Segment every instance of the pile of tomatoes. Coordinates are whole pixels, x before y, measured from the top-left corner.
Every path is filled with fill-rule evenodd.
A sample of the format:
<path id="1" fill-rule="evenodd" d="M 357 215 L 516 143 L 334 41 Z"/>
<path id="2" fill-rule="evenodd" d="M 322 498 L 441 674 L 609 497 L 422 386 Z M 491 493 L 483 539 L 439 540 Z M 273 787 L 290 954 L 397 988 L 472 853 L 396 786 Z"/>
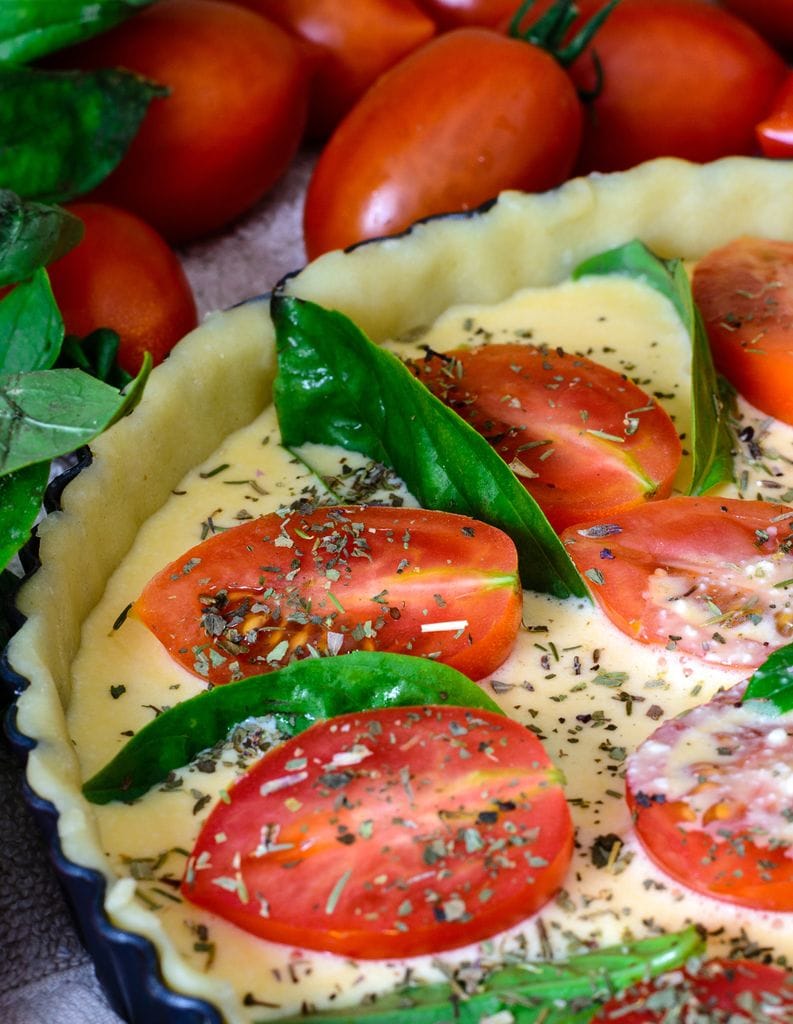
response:
<path id="1" fill-rule="evenodd" d="M 786 0 L 559 0 L 364 0 L 353 5 L 323 0 L 157 0 L 114 28 L 57 55 L 60 66 L 73 68 L 124 67 L 169 87 L 169 96 L 152 102 L 141 129 L 118 168 L 87 198 L 103 203 L 79 211 L 86 218 L 87 240 L 67 257 L 69 273 L 54 272 L 56 298 L 84 310 L 80 327 L 122 324 L 122 356 L 133 370 L 142 341 L 123 344 L 130 312 L 107 307 L 132 302 L 128 286 L 108 299 L 109 273 L 99 289 L 76 284 L 93 278 L 91 235 L 122 236 L 119 261 L 156 282 L 164 248 L 218 232 L 252 207 L 284 173 L 302 144 L 319 150 L 305 204 L 305 245 L 309 257 L 374 236 L 397 233 L 424 216 L 476 207 L 504 189 L 546 190 L 579 173 L 620 170 L 655 156 L 673 155 L 701 162 L 732 154 L 793 156 L 793 77 L 785 61 L 793 52 L 793 6 Z M 174 272 L 162 279 L 159 300 L 167 329 L 143 329 L 157 362 L 196 319 L 188 282 Z M 141 219 L 163 239 L 135 237 L 118 207 Z M 590 22 L 596 29 L 591 40 L 575 38 Z"/>

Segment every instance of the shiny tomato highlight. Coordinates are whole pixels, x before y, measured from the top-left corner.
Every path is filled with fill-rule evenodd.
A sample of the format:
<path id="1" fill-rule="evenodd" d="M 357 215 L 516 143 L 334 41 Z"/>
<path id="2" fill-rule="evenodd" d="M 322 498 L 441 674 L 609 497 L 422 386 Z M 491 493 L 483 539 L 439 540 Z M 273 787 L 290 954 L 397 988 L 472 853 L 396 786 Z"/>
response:
<path id="1" fill-rule="evenodd" d="M 571 858 L 573 833 L 569 810 L 556 771 L 536 736 L 520 724 L 492 712 L 445 706 L 362 711 L 321 722 L 268 753 L 228 791 L 228 802 L 218 802 L 203 827 L 190 857 L 182 887 L 185 897 L 258 936 L 277 942 L 366 959 L 410 956 L 436 952 L 485 939 L 521 921 L 539 909 L 559 888 Z"/>
<path id="2" fill-rule="evenodd" d="M 511 652 L 520 621 L 522 597 L 517 571 L 517 554 L 512 540 L 500 530 L 464 516 L 434 511 L 380 507 L 326 507 L 307 512 L 272 513 L 211 537 L 165 567 L 147 585 L 132 610 L 185 668 L 216 685 L 274 669 L 294 658 L 342 654 L 359 649 L 411 654 L 440 660 L 476 680 L 495 670 Z"/>

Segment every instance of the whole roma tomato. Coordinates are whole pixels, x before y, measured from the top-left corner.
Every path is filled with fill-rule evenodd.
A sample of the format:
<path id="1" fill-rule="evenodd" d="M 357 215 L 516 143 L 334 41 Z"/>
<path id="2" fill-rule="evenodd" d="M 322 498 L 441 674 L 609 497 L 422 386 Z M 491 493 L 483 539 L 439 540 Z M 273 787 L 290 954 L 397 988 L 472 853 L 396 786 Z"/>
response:
<path id="1" fill-rule="evenodd" d="M 623 632 L 642 643 L 657 644 L 716 664 L 751 669 L 762 663 L 774 649 L 788 643 L 793 632 L 793 542 L 788 507 L 771 502 L 706 497 L 674 497 L 645 503 L 616 516 L 568 527 L 561 535 L 571 557 L 588 582 L 593 596 L 611 621 Z"/>
<path id="2" fill-rule="evenodd" d="M 649 500 L 668 497 L 681 459 L 681 445 L 673 422 L 657 402 L 624 376 L 577 354 L 523 343 L 503 343 L 428 355 L 410 366 L 425 385 L 485 437 L 521 480 L 557 531 L 575 523 L 616 514 Z"/>
<path id="3" fill-rule="evenodd" d="M 86 233 L 79 244 L 47 268 L 55 298 L 61 311 L 67 333 L 84 337 L 99 327 L 110 327 L 119 334 L 118 363 L 130 374 L 136 374 L 146 351 L 150 352 L 155 364 L 161 362 L 174 344 L 197 325 L 196 305 L 188 280 L 176 255 L 161 236 L 149 225 L 128 211 L 105 204 L 89 202 L 75 202 L 65 207 L 83 221 Z"/>
<path id="4" fill-rule="evenodd" d="M 309 185 L 304 214 L 304 233 L 309 258 L 373 237 L 398 233 L 420 218 L 439 213 L 472 209 L 506 189 L 543 190 L 557 185 L 568 176 L 578 153 L 582 120 L 581 105 L 569 76 L 551 54 L 529 43 L 480 28 L 461 28 L 434 38 L 381 76 L 342 122 L 320 156 Z"/>
<path id="5" fill-rule="evenodd" d="M 596 94 L 586 107 L 583 143 L 578 168 L 581 172 L 621 170 L 651 158 L 668 155 L 703 162 L 734 154 L 752 154 L 755 150 L 754 126 L 765 116 L 786 72 L 782 58 L 748 25 L 721 9 L 699 0 L 621 0 L 584 53 L 569 69 L 580 90 Z M 587 14 L 603 6 L 603 0 L 581 0 L 582 11 Z M 601 79 L 592 55 L 597 54 Z"/>
<path id="6" fill-rule="evenodd" d="M 790 766 L 793 762 L 793 717 L 762 708 L 763 701 L 749 700 L 741 704 L 742 684 L 664 723 L 627 758 L 626 796 L 636 834 L 652 860 L 684 886 L 713 898 L 760 910 L 787 912 L 793 910 L 793 860 L 788 854 L 793 835 L 789 812 Z"/>
<path id="7" fill-rule="evenodd" d="M 357 650 L 380 650 L 436 659 L 478 680 L 502 664 L 515 643 L 522 607 L 515 546 L 503 531 L 464 516 L 428 510 L 337 506 L 282 516 L 274 512 L 206 539 L 160 571 L 147 585 L 132 609 L 181 665 L 215 685 L 276 669 L 293 659 L 344 654 Z"/>
<path id="8" fill-rule="evenodd" d="M 84 68 L 122 66 L 170 87 L 170 95 L 151 104 L 140 130 L 117 169 L 90 196 L 131 209 L 173 242 L 183 242 L 219 229 L 248 209 L 276 182 L 291 161 L 303 136 L 308 100 L 308 76 L 305 58 L 296 42 L 281 27 L 244 8 L 214 0 L 163 0 L 146 8 L 113 29 L 58 55 L 59 65 Z"/>
<path id="9" fill-rule="evenodd" d="M 673 1020 L 678 1024 L 739 1024 L 743 1022 L 783 1022 L 793 1018 L 793 975 L 777 967 L 753 960 L 717 959 L 641 982 L 609 1000 L 592 1020 L 591 1024 L 662 1024 Z"/>
<path id="10" fill-rule="evenodd" d="M 793 50 L 793 4 L 788 0 L 720 0 L 722 6 L 728 9 L 755 28 L 760 33 L 775 47 L 788 51 Z"/>
<path id="11" fill-rule="evenodd" d="M 218 802 L 205 822 L 187 864 L 181 891 L 186 898 L 264 939 L 364 959 L 421 955 L 480 941 L 522 921 L 543 906 L 560 886 L 572 855 L 573 829 L 559 775 L 538 738 L 522 724 L 489 710 L 444 706 L 370 709 L 321 721 L 267 753 Z"/>
<path id="12" fill-rule="evenodd" d="M 433 36 L 435 32 L 434 22 L 410 0 L 358 0 L 354 4 L 337 0 L 234 0 L 242 5 L 270 18 L 304 42 L 314 58 L 308 126 L 308 134 L 315 138 L 326 138 L 356 101 L 380 74 Z"/>

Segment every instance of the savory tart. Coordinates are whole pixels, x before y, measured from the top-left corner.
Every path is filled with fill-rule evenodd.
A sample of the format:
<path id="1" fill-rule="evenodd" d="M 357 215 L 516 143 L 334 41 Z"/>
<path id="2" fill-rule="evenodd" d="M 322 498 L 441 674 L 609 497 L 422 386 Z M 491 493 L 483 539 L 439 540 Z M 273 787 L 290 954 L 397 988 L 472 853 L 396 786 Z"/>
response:
<path id="1" fill-rule="evenodd" d="M 458 935 L 436 954 L 410 942 L 410 901 L 397 904 L 408 939 L 364 950 L 340 943 L 311 951 L 297 944 L 300 927 L 260 934 L 190 897 L 185 878 L 225 843 L 224 794 L 267 747 L 267 722 L 249 720 L 132 801 L 89 802 L 81 788 L 156 717 L 206 690 L 210 660 L 172 657 L 134 605 L 162 567 L 182 559 L 176 575 L 195 571 L 194 546 L 268 514 L 319 505 L 382 503 L 420 517 L 412 490 L 362 456 L 334 447 L 284 448 L 272 397 L 277 368 L 274 325 L 265 299 L 211 316 L 154 372 L 140 407 L 92 445 L 93 461 L 63 492 L 62 508 L 39 526 L 41 568 L 24 586 L 18 603 L 28 620 L 9 646 L 9 665 L 30 684 L 18 698 L 16 728 L 35 742 L 26 771 L 33 792 L 58 810 L 57 845 L 67 863 L 92 873 L 104 900 L 101 910 L 77 906 L 94 947 L 111 951 L 104 970 L 128 985 L 148 971 L 151 1003 L 125 1006 L 140 1022 L 167 998 L 141 957 L 127 961 L 118 930 L 151 942 L 167 989 L 206 1002 L 188 1005 L 207 1021 L 254 1022 L 371 1003 L 406 980 L 431 982 L 517 959 L 563 959 L 588 950 L 701 925 L 713 956 L 767 955 L 784 967 L 793 956 L 792 904 L 731 902 L 687 885 L 679 870 L 667 875 L 632 826 L 631 809 L 658 798 L 655 760 L 636 768 L 626 803 L 626 763 L 661 724 L 735 686 L 789 636 L 784 539 L 752 560 L 751 573 L 781 605 L 771 640 L 756 608 L 740 620 L 755 632 L 732 645 L 713 638 L 728 617 L 715 607 L 707 616 L 675 578 L 654 583 L 679 616 L 641 633 L 642 612 L 589 597 L 609 578 L 619 540 L 631 533 L 623 499 L 580 520 L 557 520 L 582 575 L 573 590 L 539 585 L 523 592 L 522 618 L 512 651 L 478 678 L 481 692 L 542 743 L 564 788 L 575 837 L 570 865 L 525 920 Z M 752 506 L 751 534 L 761 546 L 786 518 L 793 487 L 791 428 L 736 398 L 731 472 L 705 498 L 680 498 L 697 466 L 691 407 L 691 339 L 673 303 L 639 275 L 587 273 L 585 261 L 637 239 L 659 257 L 695 261 L 740 236 L 793 241 L 793 167 L 737 157 L 704 166 L 660 159 L 625 173 L 579 179 L 542 196 L 507 193 L 485 211 L 420 223 L 405 235 L 326 255 L 282 283 L 281 302 L 297 298 L 344 314 L 374 342 L 411 361 L 502 347 L 513 370 L 515 343 L 575 353 L 630 379 L 675 427 L 662 446 L 671 453 L 652 485 L 659 506 L 686 500 Z M 345 896 L 348 841 L 339 841 L 338 865 L 320 915 L 331 916 Z M 790 778 L 788 717 L 770 733 Z M 215 596 L 204 617 L 226 641 L 229 622 Z M 242 902 L 234 859 L 215 887 Z M 632 400 L 621 415 L 633 435 L 650 406 Z M 516 446 L 507 460 L 528 482 L 537 474 Z M 274 669 L 286 650 L 280 636 L 262 659 Z M 708 554 L 719 570 L 734 557 L 725 543 Z M 298 741 L 279 777 L 286 778 L 303 756 Z M 461 834 L 474 854 L 483 834 L 470 827 Z M 689 532 L 686 519 L 669 527 L 670 544 Z M 596 443 L 615 441 L 607 430 L 591 427 Z M 416 439 L 405 429 L 395 443 L 407 450 Z M 453 899 L 444 914 L 466 917 Z"/>

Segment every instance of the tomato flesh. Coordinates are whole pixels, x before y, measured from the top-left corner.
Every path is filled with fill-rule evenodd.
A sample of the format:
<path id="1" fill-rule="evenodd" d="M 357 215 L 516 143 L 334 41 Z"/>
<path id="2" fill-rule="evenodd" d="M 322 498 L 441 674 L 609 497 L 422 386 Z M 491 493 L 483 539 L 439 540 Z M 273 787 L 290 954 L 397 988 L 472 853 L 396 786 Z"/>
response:
<path id="1" fill-rule="evenodd" d="M 716 367 L 750 403 L 784 422 L 793 424 L 793 243 L 744 237 L 710 252 L 696 265 L 692 285 L 695 299 L 703 315 Z"/>
<path id="2" fill-rule="evenodd" d="M 414 371 L 428 388 L 480 432 L 511 467 L 557 530 L 599 515 L 613 515 L 653 498 L 668 496 L 682 455 L 676 428 L 664 410 L 632 382 L 587 358 L 537 346 L 508 343 L 432 355 L 413 364 Z"/>
<path id="3" fill-rule="evenodd" d="M 278 668 L 293 658 L 342 654 L 361 649 L 411 654 L 437 659 L 476 679 L 496 669 L 511 651 L 520 621 L 522 602 L 514 543 L 504 532 L 483 523 L 450 513 L 380 507 L 327 507 L 304 512 L 272 513 L 207 539 L 161 570 L 147 585 L 132 610 L 184 667 L 215 685 Z"/>
<path id="4" fill-rule="evenodd" d="M 650 857 L 669 874 L 689 888 L 715 898 L 761 910 L 793 911 L 793 826 L 790 819 L 793 784 L 793 715 L 762 714 L 749 702 L 741 706 L 742 685 L 663 725 L 627 759 L 627 797 L 637 835 Z"/>
<path id="5" fill-rule="evenodd" d="M 609 519 L 568 528 L 561 535 L 573 560 L 605 613 L 623 632 L 644 643 L 660 644 L 718 664 L 755 668 L 775 649 L 788 642 L 793 634 L 793 566 L 790 509 L 782 505 L 733 499 L 673 497 L 644 505 Z"/>
<path id="6" fill-rule="evenodd" d="M 264 756 L 211 812 L 192 851 L 182 889 L 187 898 L 265 939 L 367 959 L 428 953 L 479 941 L 520 922 L 541 907 L 559 887 L 570 860 L 573 842 L 570 815 L 556 772 L 536 735 L 500 714 L 453 707 L 415 707 L 365 711 L 323 721 Z"/>
<path id="7" fill-rule="evenodd" d="M 661 1024 L 673 1020 L 679 1024 L 701 1024 L 706 1020 L 711 1024 L 736 1024 L 740 1021 L 767 1022 L 790 1020 L 793 1013 L 793 976 L 782 969 L 753 960 L 716 959 L 706 962 L 695 969 L 671 972 L 641 983 L 609 1001 L 592 1020 L 592 1024 Z"/>

